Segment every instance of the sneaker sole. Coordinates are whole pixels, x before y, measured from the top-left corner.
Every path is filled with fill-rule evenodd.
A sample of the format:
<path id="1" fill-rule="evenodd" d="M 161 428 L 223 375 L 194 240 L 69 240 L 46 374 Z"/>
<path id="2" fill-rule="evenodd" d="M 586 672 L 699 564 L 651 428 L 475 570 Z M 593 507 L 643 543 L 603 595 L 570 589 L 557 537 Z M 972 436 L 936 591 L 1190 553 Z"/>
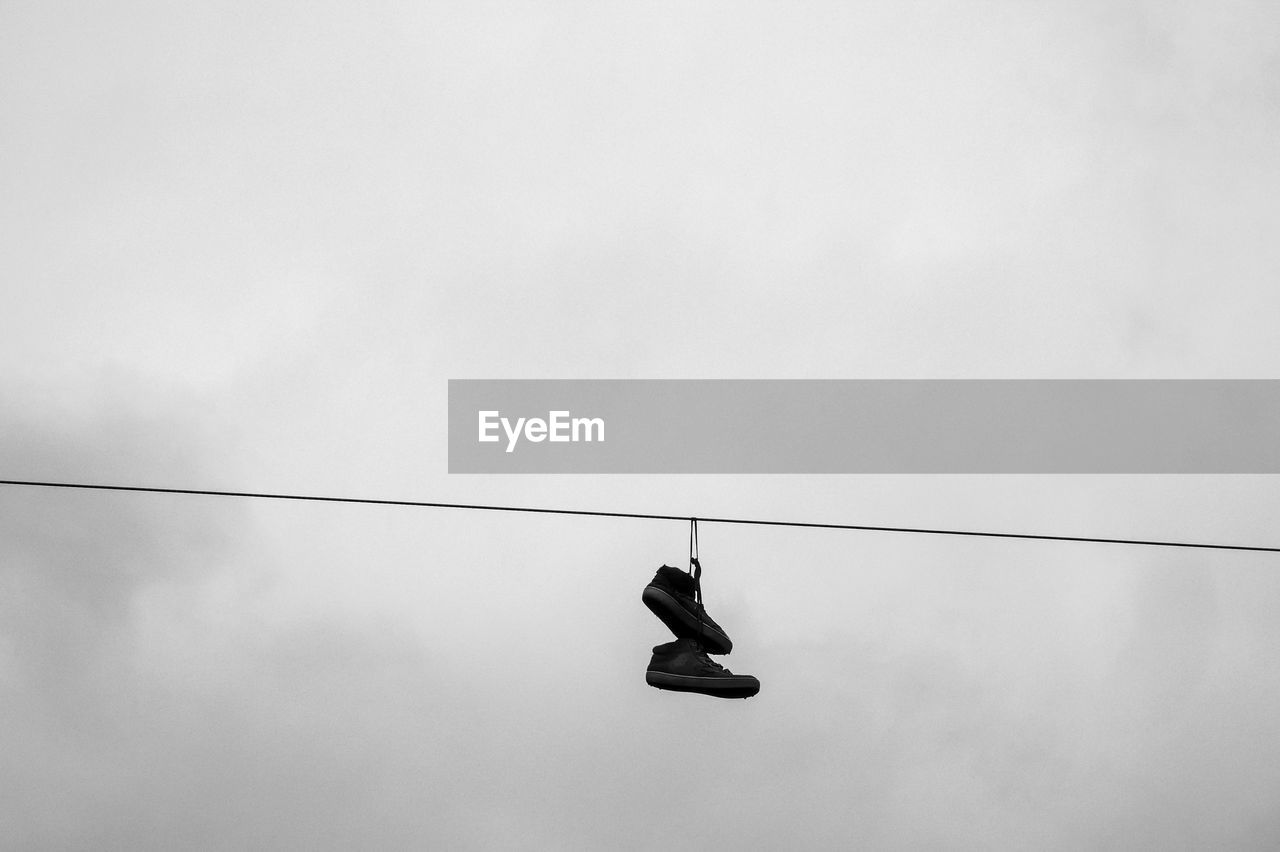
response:
<path id="1" fill-rule="evenodd" d="M 642 595 L 642 601 L 672 632 L 678 638 L 699 638 L 699 622 L 697 616 L 686 609 L 672 596 L 656 586 L 647 586 Z M 723 655 L 732 652 L 732 642 L 727 635 L 704 622 L 702 626 L 701 642 L 707 653 Z"/>
<path id="2" fill-rule="evenodd" d="M 646 682 L 653 687 L 670 691 L 698 693 L 721 698 L 749 698 L 758 694 L 760 686 L 759 681 L 751 676 L 709 677 L 701 677 L 672 674 L 663 672 L 646 671 Z"/>

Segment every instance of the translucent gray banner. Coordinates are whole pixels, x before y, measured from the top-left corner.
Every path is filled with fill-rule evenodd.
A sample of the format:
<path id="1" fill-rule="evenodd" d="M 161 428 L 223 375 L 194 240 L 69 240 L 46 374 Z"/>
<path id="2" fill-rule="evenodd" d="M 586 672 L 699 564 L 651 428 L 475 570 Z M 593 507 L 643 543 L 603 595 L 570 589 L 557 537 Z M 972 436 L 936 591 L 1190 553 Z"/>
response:
<path id="1" fill-rule="evenodd" d="M 1280 471 L 1280 380 L 449 380 L 449 473 L 704 473 L 1275 473 Z"/>

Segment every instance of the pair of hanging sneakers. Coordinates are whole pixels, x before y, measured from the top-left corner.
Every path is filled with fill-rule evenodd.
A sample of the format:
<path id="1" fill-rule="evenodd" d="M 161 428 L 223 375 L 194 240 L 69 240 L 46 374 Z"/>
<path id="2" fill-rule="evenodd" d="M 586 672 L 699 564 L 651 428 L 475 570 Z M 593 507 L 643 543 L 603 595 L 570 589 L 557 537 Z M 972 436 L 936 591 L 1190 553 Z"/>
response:
<path id="1" fill-rule="evenodd" d="M 701 570 L 695 558 L 691 567 L 698 569 L 687 573 L 671 566 L 662 565 L 642 593 L 642 601 L 678 638 L 674 641 L 654 647 L 646 678 L 648 685 L 665 690 L 699 693 L 722 698 L 750 698 L 759 692 L 760 682 L 751 675 L 736 675 L 709 658 L 708 654 L 726 655 L 732 651 L 732 642 L 723 629 L 707 615 L 701 600 L 700 576 Z"/>

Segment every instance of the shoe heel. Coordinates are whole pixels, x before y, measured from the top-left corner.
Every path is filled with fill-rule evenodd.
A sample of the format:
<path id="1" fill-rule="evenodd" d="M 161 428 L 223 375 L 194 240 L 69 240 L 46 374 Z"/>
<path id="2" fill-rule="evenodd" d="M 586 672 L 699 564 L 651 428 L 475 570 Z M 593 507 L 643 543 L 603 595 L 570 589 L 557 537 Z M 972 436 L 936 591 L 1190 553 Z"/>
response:
<path id="1" fill-rule="evenodd" d="M 677 638 L 696 638 L 702 629 L 704 643 L 709 649 L 710 653 L 727 654 L 732 651 L 732 643 L 728 636 L 705 625 L 699 626 L 697 619 L 683 607 L 670 595 L 661 589 L 649 586 L 642 592 L 642 601 L 651 612 L 660 619 Z"/>
<path id="2" fill-rule="evenodd" d="M 672 633 L 678 637 L 689 636 L 689 628 L 682 616 L 684 611 L 671 596 L 659 589 L 652 587 L 646 587 L 642 595 L 642 601 L 649 610 L 665 624 Z"/>

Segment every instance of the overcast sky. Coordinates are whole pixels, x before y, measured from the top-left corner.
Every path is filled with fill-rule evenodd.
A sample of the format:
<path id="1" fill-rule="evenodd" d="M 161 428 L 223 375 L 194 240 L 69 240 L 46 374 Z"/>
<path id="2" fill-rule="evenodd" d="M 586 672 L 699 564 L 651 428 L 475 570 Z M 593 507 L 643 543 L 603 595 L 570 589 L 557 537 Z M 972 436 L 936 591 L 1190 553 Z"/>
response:
<path id="1" fill-rule="evenodd" d="M 1276 545 L 1277 480 L 1259 476 L 448 476 L 445 383 L 451 378 L 1276 378 L 1280 303 L 1280 12 L 1268 2 L 472 3 L 3 3 L 0 17 L 0 478 L 31 479 Z M 659 563 L 684 564 L 687 530 L 681 523 L 6 488 L 0 498 L 0 847 L 18 849 L 1274 848 L 1280 845 L 1280 565 L 1272 555 L 705 525 L 701 535 L 707 605 L 735 641 L 728 667 L 761 678 L 761 695 L 745 703 L 660 692 L 643 683 L 651 647 L 670 638 L 639 597 Z"/>

